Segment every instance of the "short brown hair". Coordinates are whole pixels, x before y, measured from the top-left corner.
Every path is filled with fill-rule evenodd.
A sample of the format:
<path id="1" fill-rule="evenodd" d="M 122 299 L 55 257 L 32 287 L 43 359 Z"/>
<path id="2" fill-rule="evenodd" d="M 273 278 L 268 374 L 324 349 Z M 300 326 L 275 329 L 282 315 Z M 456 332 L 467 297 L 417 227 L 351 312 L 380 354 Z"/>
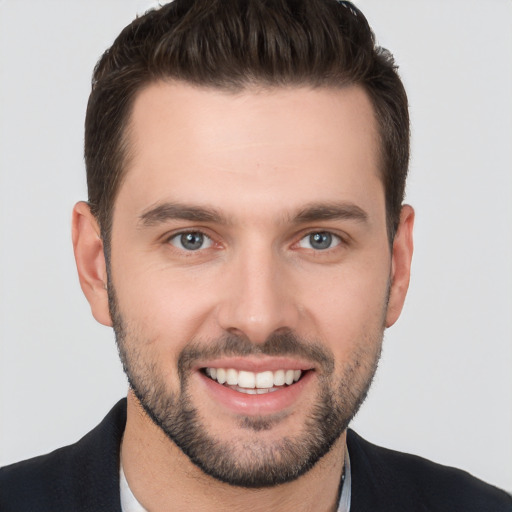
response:
<path id="1" fill-rule="evenodd" d="M 108 249 L 112 219 L 112 209 L 122 178 L 127 152 L 126 128 L 136 94 L 148 84 L 159 80 L 174 79 L 200 86 L 238 91 L 254 84 L 272 87 L 284 86 L 341 87 L 355 83 L 365 90 L 373 104 L 381 141 L 381 171 L 385 190 L 388 234 L 391 241 L 398 226 L 409 160 L 409 122 L 407 97 L 392 56 L 388 51 L 376 45 L 373 33 L 362 13 L 350 2 L 331 0 L 175 0 L 163 7 L 148 12 L 128 25 L 101 58 L 94 71 L 85 124 L 85 157 L 90 208 L 100 223 L 103 237 Z"/>

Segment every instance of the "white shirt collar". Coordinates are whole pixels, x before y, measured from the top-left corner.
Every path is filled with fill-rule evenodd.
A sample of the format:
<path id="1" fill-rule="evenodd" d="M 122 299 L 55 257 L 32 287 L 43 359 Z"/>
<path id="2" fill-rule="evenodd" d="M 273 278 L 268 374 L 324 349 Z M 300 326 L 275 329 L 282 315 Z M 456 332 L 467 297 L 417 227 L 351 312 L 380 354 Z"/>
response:
<path id="1" fill-rule="evenodd" d="M 125 476 L 123 468 L 120 462 L 120 490 L 121 508 L 122 512 L 147 512 L 138 501 L 135 497 L 130 488 Z"/>

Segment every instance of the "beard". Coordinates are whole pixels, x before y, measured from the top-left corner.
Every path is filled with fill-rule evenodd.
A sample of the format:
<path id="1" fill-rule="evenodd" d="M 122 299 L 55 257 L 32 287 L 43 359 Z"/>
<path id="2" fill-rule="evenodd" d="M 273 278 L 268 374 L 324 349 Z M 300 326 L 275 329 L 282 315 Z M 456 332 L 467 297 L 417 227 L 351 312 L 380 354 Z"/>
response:
<path id="1" fill-rule="evenodd" d="M 381 350 L 384 327 L 365 335 L 350 359 L 335 374 L 335 360 L 332 352 L 320 343 L 303 339 L 290 330 L 274 333 L 262 344 L 255 344 L 245 337 L 228 334 L 218 339 L 205 341 L 191 340 L 179 354 L 177 365 L 180 387 L 175 391 L 169 390 L 157 357 L 143 351 L 148 339 L 125 322 L 119 310 L 114 289 L 110 283 L 108 290 L 110 311 L 121 361 L 131 389 L 149 417 L 188 458 L 207 475 L 231 485 L 247 488 L 271 487 L 293 481 L 311 469 L 331 448 L 346 429 L 365 399 L 376 371 Z M 233 438 L 224 441 L 213 435 L 195 405 L 190 392 L 191 368 L 200 360 L 245 355 L 294 356 L 314 362 L 318 383 L 318 390 L 313 405 L 306 415 L 300 433 L 294 436 L 286 436 L 270 442 L 257 434 L 263 431 L 269 431 L 282 420 L 282 415 L 250 416 L 239 415 L 237 428 L 251 432 L 251 438 L 238 442 Z"/>

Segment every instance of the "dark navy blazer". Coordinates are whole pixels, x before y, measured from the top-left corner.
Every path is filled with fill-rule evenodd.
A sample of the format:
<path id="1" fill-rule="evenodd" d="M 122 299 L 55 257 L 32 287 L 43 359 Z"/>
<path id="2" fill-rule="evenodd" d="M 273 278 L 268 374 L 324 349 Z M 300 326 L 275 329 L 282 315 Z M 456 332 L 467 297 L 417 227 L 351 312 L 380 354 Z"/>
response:
<path id="1" fill-rule="evenodd" d="M 49 454 L 0 468 L 0 512 L 121 512 L 119 486 L 119 469 L 120 445 L 126 422 L 126 399 L 119 401 L 99 425 L 75 444 L 57 450 Z M 418 457 L 378 447 L 367 442 L 350 429 L 347 438 L 351 463 L 352 481 L 352 495 L 351 512 L 409 512 L 424 511 L 447 512 L 512 512 L 512 497 L 500 490 L 483 482 L 460 470 L 438 465 Z"/>

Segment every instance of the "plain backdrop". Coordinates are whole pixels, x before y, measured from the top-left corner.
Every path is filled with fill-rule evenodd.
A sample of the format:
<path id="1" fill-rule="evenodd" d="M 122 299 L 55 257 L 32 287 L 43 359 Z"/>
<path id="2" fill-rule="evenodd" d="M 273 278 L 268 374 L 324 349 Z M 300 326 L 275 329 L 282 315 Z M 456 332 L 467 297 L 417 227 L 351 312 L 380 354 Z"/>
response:
<path id="1" fill-rule="evenodd" d="M 512 212 L 512 4 L 511 0 L 361 0 L 357 3 L 366 14 L 381 44 L 393 50 L 409 95 L 412 121 L 412 159 L 407 201 L 416 207 L 415 253 L 410 293 L 401 319 L 386 335 L 383 358 L 371 394 L 352 426 L 375 443 L 466 469 L 477 476 L 512 491 Z M 75 201 L 86 198 L 85 175 L 82 154 L 84 115 L 93 65 L 123 27 L 152 3 L 133 0 L 32 1 L 2 0 L 0 10 L 0 465 L 46 452 L 75 441 L 96 425 L 127 389 L 111 330 L 95 323 L 77 282 L 70 240 L 70 212 Z"/>

